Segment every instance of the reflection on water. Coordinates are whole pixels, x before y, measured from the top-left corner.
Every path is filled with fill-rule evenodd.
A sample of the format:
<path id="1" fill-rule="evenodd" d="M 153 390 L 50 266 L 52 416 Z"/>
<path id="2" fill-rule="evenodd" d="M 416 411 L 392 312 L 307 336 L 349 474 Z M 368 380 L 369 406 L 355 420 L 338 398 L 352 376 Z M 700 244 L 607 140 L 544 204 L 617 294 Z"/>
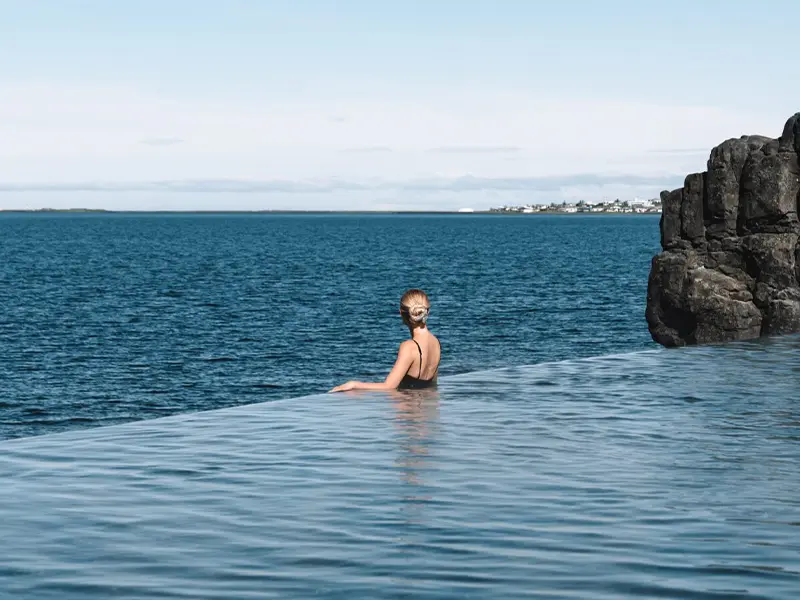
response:
<path id="1" fill-rule="evenodd" d="M 800 582 L 800 499 L 800 419 L 798 412 L 800 337 L 788 337 L 768 342 L 631 354 L 445 377 L 437 389 L 365 396 L 327 395 L 168 418 L 109 428 L 0 443 L 0 537 L 0 598 L 48 599 L 275 598 L 523 598 L 594 600 L 657 598 L 796 600 Z"/>
<path id="2" fill-rule="evenodd" d="M 425 473 L 431 448 L 435 441 L 439 415 L 439 391 L 435 389 L 411 390 L 392 392 L 390 396 L 394 409 L 394 421 L 397 432 L 398 452 L 396 463 L 402 472 L 403 480 L 412 485 L 406 498 L 410 502 L 430 500 L 430 496 L 424 493 L 425 482 L 421 474 Z"/>

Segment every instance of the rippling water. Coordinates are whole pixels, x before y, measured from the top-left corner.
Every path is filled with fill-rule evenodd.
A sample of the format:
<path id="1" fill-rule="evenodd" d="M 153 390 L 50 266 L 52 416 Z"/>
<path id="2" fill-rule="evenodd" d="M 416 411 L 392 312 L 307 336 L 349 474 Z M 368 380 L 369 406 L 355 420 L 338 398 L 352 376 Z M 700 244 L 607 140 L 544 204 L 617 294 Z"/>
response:
<path id="1" fill-rule="evenodd" d="M 0 443 L 0 537 L 0 597 L 33 599 L 112 598 L 412 598 L 682 599 L 797 599 L 800 588 L 800 412 L 796 399 L 800 383 L 800 337 L 784 338 L 716 347 L 649 351 L 444 377 L 438 392 L 315 396 Z"/>
<path id="2" fill-rule="evenodd" d="M 434 301 L 431 324 L 443 343 L 442 375 L 653 347 L 643 316 L 650 259 L 659 249 L 658 216 L 307 215 L 0 214 L 0 287 L 4 304 L 0 316 L 0 382 L 0 440 L 317 393 L 351 378 L 383 379 L 406 332 L 400 323 L 396 305 L 406 287 L 424 287 Z"/>

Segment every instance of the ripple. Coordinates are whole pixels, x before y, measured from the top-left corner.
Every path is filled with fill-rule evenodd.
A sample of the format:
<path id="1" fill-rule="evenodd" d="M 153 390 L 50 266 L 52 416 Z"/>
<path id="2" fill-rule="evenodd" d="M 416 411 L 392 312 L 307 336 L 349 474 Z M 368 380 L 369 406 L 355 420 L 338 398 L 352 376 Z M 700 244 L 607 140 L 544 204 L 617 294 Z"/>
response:
<path id="1" fill-rule="evenodd" d="M 800 586 L 800 544 L 796 515 L 800 445 L 773 437 L 776 428 L 799 430 L 791 396 L 749 394 L 731 374 L 746 369 L 750 385 L 793 390 L 794 375 L 773 365 L 800 358 L 800 338 L 789 336 L 769 345 L 775 360 L 752 362 L 747 345 L 599 357 L 443 377 L 438 390 L 421 393 L 323 395 L 250 405 L 0 443 L 0 521 L 5 551 L 0 557 L 0 583 L 19 597 L 97 598 L 246 597 L 572 598 L 586 600 L 641 598 L 735 598 L 794 599 Z M 713 377 L 697 378 L 698 360 Z M 747 423 L 730 436 L 729 424 Z"/>
<path id="2" fill-rule="evenodd" d="M 796 407 L 798 338 L 767 339 L 718 347 L 634 352 L 654 347 L 642 318 L 650 258 L 658 246 L 658 218 L 333 217 L 0 215 L 0 276 L 6 285 L 2 331 L 0 438 L 0 468 L 0 597 L 22 598 L 549 598 L 592 600 L 638 598 L 796 598 L 800 575 L 797 509 L 800 415 Z M 384 374 L 404 333 L 397 323 L 397 281 L 415 281 L 434 297 L 433 323 L 445 350 L 440 389 L 427 393 L 328 395 L 296 398 L 353 377 L 376 378 Z M 404 261 L 397 261 L 397 240 L 404 242 Z"/>
<path id="3" fill-rule="evenodd" d="M 147 401 L 152 389 L 169 391 L 175 413 L 234 406 L 253 398 L 252 377 L 259 373 L 277 387 L 260 388 L 260 399 L 277 400 L 326 390 L 347 379 L 383 377 L 405 332 L 397 317 L 398 281 L 412 281 L 430 291 L 434 303 L 431 324 L 440 335 L 446 355 L 440 373 L 446 375 L 653 347 L 642 317 L 651 252 L 658 241 L 658 218 L 571 219 L 427 216 L 299 216 L 251 215 L 246 219 L 229 215 L 12 215 L 0 212 L 0 253 L 13 259 L 0 263 L 0 279 L 8 282 L 0 328 L 5 359 L 0 362 L 5 402 L 26 405 L 42 390 L 57 411 L 94 399 L 84 413 L 103 415 L 107 407 L 100 397 L 126 397 L 131 418 L 148 419 L 164 415 Z M 25 428 L 0 426 L 0 439 L 54 432 L 40 422 Z M 398 265 L 396 249 L 399 240 L 408 251 Z M 486 307 L 493 307 L 497 317 L 487 321 Z"/>

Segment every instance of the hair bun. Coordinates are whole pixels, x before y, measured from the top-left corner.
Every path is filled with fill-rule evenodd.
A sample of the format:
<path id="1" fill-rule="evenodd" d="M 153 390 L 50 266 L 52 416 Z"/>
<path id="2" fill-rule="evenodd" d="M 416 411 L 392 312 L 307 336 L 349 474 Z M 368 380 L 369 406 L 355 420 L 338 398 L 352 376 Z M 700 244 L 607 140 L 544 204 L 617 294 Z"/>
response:
<path id="1" fill-rule="evenodd" d="M 428 307 L 418 304 L 413 306 L 409 307 L 408 312 L 410 319 L 414 322 L 419 322 L 423 323 L 427 322 L 429 311 Z"/>
<path id="2" fill-rule="evenodd" d="M 428 319 L 430 308 L 430 302 L 425 292 L 419 289 L 409 289 L 402 296 L 400 302 L 400 306 L 404 321 L 410 326 L 425 325 Z"/>

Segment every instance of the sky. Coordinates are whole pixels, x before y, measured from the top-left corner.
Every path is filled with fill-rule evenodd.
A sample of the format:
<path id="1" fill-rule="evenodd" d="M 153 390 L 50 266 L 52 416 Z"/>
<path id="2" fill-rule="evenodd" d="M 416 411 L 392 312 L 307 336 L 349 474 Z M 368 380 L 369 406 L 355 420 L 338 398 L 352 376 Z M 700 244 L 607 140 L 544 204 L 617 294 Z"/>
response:
<path id="1" fill-rule="evenodd" d="M 0 0 L 0 208 L 84 207 L 120 210 L 227 210 L 300 209 L 447 210 L 557 201 L 647 198 L 681 185 L 685 174 L 703 170 L 712 146 L 745 133 L 778 136 L 786 119 L 800 109 L 795 27 L 800 20 L 800 3 L 793 0 L 668 0 L 399 0 Z"/>

